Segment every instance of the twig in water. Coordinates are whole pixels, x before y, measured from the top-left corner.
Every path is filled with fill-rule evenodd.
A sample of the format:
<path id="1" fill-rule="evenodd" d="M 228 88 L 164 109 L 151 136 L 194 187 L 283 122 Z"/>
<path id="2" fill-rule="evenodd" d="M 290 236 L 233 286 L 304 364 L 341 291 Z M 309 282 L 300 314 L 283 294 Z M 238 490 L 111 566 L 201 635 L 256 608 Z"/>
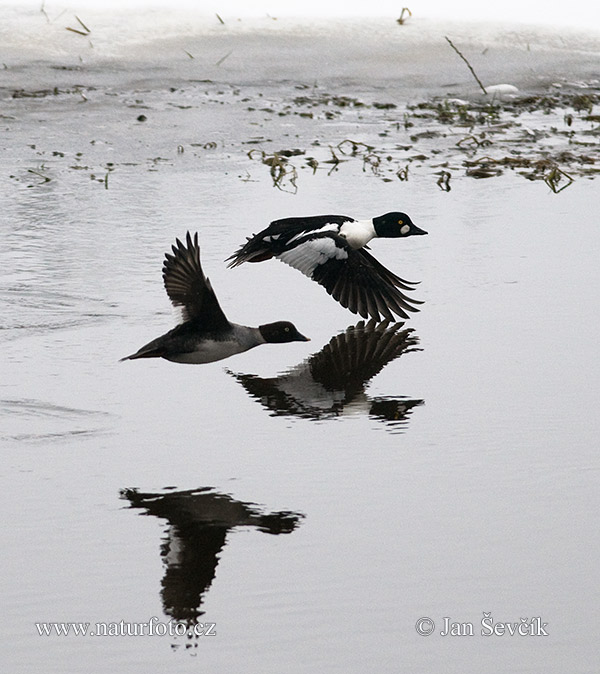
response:
<path id="1" fill-rule="evenodd" d="M 220 66 L 233 52 L 233 50 L 232 50 L 227 53 L 227 54 L 217 61 L 215 65 L 218 66 Z"/>
<path id="2" fill-rule="evenodd" d="M 82 28 L 83 30 L 78 29 L 69 27 L 66 27 L 66 30 L 70 31 L 83 36 L 89 36 L 91 32 L 89 28 L 85 25 L 79 17 L 75 15 L 75 18 Z"/>
<path id="3" fill-rule="evenodd" d="M 403 7 L 401 11 L 400 17 L 396 20 L 399 25 L 404 25 L 404 24 L 406 20 L 404 17 L 406 13 L 407 14 L 409 18 L 410 16 L 411 18 L 412 14 L 411 10 L 407 7 Z"/>
<path id="4" fill-rule="evenodd" d="M 215 14 L 217 18 L 222 25 L 225 25 L 225 23 L 223 19 L 222 19 L 218 13 Z"/>
<path id="5" fill-rule="evenodd" d="M 87 33 L 82 31 L 74 28 L 68 27 L 66 27 L 66 30 L 70 31 L 83 36 L 87 36 L 89 34 Z"/>
<path id="6" fill-rule="evenodd" d="M 366 155 L 372 152 L 375 148 L 364 143 L 360 141 L 354 141 L 350 139 L 345 139 L 339 143 L 336 147 L 342 154 L 346 155 L 351 154 L 352 156 L 356 156 L 360 154 Z M 345 149 L 347 145 L 351 145 L 349 149 Z"/>
<path id="7" fill-rule="evenodd" d="M 450 45 L 453 49 L 461 58 L 465 62 L 473 76 L 479 85 L 485 95 L 487 95 L 487 92 L 485 88 L 472 67 L 466 58 L 458 49 L 446 35 L 445 38 Z"/>
<path id="8" fill-rule="evenodd" d="M 87 35 L 88 34 L 91 32 L 90 30 L 76 14 L 75 17 L 75 18 L 85 31 Z"/>
<path id="9" fill-rule="evenodd" d="M 43 182 L 46 183 L 51 181 L 51 178 L 48 177 L 37 171 L 33 169 L 28 169 L 28 172 L 37 176 L 43 179 Z"/>

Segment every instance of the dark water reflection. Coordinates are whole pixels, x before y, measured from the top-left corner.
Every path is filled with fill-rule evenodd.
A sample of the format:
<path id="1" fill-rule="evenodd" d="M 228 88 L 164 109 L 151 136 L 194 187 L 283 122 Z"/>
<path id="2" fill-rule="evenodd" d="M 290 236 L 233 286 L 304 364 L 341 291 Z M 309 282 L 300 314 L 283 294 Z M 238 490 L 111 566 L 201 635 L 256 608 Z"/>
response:
<path id="1" fill-rule="evenodd" d="M 169 527 L 161 545 L 160 553 L 165 566 L 161 594 L 164 613 L 176 620 L 192 624 L 205 612 L 201 608 L 204 598 L 214 579 L 221 552 L 226 545 L 228 532 L 235 527 L 254 527 L 263 533 L 278 534 L 291 533 L 299 524 L 304 514 L 288 511 L 264 512 L 256 504 L 243 502 L 206 486 L 184 491 L 169 491 L 165 493 L 143 493 L 135 489 L 123 489 L 121 496 L 129 501 L 131 507 L 144 509 L 144 514 L 167 520 Z"/>
<path id="2" fill-rule="evenodd" d="M 272 378 L 264 378 L 251 374 L 228 372 L 240 382 L 249 395 L 269 410 L 272 416 L 300 417 L 304 419 L 319 420 L 336 418 L 346 414 L 362 414 L 391 425 L 396 429 L 405 425 L 413 408 L 424 403 L 422 399 L 412 399 L 402 396 L 369 397 L 365 391 L 369 381 L 391 362 L 404 354 L 422 350 L 416 346 L 420 343 L 413 328 L 405 328 L 403 322 L 393 323 L 389 321 L 377 322 L 372 320 L 367 323 L 361 321 L 335 336 L 318 352 L 290 370 Z"/>

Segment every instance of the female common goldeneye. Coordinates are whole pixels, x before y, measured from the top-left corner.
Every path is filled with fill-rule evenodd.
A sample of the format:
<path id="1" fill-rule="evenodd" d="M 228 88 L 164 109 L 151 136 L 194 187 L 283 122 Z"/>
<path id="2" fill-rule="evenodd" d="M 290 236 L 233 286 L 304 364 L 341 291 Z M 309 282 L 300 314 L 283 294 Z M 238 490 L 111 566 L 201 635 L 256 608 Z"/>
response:
<path id="1" fill-rule="evenodd" d="M 209 281 L 204 274 L 201 266 L 197 232 L 192 239 L 188 231 L 185 246 L 176 238 L 176 246 L 172 246 L 173 254 L 166 253 L 163 268 L 163 278 L 166 291 L 173 305 L 182 308 L 183 321 L 173 329 L 142 347 L 135 353 L 120 360 L 161 357 L 172 362 L 197 364 L 213 362 L 267 343 L 279 343 L 309 340 L 298 332 L 292 323 L 283 321 L 262 325 L 256 328 L 230 323 L 223 312 Z"/>
<path id="2" fill-rule="evenodd" d="M 408 319 L 407 311 L 418 311 L 417 305 L 423 303 L 406 296 L 401 290 L 413 291 L 416 283 L 403 280 L 387 269 L 365 250 L 366 244 L 375 237 L 393 238 L 428 234 L 416 226 L 406 214 L 399 212 L 392 212 L 372 219 L 360 221 L 343 215 L 329 215 L 288 218 L 274 221 L 263 231 L 249 238 L 246 243 L 228 259 L 230 268 L 246 262 L 258 262 L 275 257 L 298 270 L 321 285 L 343 306 L 365 318 L 370 316 L 379 321 L 380 315 L 389 320 L 394 320 L 393 313 Z"/>

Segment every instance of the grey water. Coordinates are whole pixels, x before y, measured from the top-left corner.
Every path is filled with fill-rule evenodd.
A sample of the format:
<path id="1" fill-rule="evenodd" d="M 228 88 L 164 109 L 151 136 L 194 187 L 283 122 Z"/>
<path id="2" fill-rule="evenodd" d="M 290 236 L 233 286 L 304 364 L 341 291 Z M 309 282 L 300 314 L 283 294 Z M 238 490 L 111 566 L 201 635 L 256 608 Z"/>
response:
<path id="1" fill-rule="evenodd" d="M 2 656 L 8 671 L 145 671 L 432 672 L 452 667 L 458 671 L 593 672 L 598 662 L 592 627 L 598 623 L 598 457 L 600 376 L 597 354 L 600 231 L 597 226 L 598 181 L 581 178 L 560 193 L 511 173 L 489 180 L 456 179 L 450 192 L 441 191 L 431 175 L 417 174 L 405 182 L 384 182 L 355 165 L 299 176 L 297 193 L 278 190 L 267 173 L 224 143 L 195 153 L 189 141 L 250 137 L 248 119 L 228 110 L 197 127 L 164 108 L 145 110 L 149 124 L 135 121 L 143 109 L 113 108 L 92 100 L 75 121 L 49 101 L 32 101 L 27 111 L 7 103 L 11 149 L 2 159 L 2 244 L 0 248 L 2 467 Z M 246 237 L 281 216 L 336 212 L 363 217 L 401 209 L 430 234 L 417 240 L 372 242 L 372 254 L 401 276 L 421 282 L 415 294 L 426 303 L 405 325 L 385 328 L 402 335 L 389 359 L 378 366 L 366 361 L 356 381 L 333 375 L 325 356 L 371 334 L 366 326 L 300 274 L 274 261 L 227 270 L 224 261 Z M 228 318 L 247 325 L 290 319 L 311 342 L 264 346 L 213 365 L 195 366 L 158 361 L 118 362 L 120 358 L 171 327 L 174 320 L 160 277 L 163 255 L 187 230 L 199 232 L 203 264 Z M 118 634 L 117 626 L 172 622 L 204 626 L 205 635 Z M 114 636 L 40 635 L 38 623 L 102 623 Z M 268 130 L 283 142 L 311 136 L 303 118 L 288 118 Z M 512 634 L 497 624 L 530 625 L 524 634 Z M 367 121 L 355 133 L 377 134 Z M 336 136 L 335 122 L 319 130 Z"/>

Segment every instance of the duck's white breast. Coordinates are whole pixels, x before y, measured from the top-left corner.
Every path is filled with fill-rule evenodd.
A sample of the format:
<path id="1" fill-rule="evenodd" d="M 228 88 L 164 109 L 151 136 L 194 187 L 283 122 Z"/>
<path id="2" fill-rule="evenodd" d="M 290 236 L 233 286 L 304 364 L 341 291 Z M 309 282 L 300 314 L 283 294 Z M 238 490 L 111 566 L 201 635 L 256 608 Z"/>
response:
<path id="1" fill-rule="evenodd" d="M 246 351 L 249 347 L 244 346 L 233 340 L 204 340 L 194 351 L 183 353 L 172 354 L 166 357 L 170 361 L 179 363 L 196 364 L 201 364 L 213 362 L 224 359 L 241 352 Z"/>
<path id="2" fill-rule="evenodd" d="M 354 221 L 344 223 L 340 229 L 339 233 L 348 243 L 352 248 L 357 249 L 361 248 L 377 235 L 371 220 L 366 220 L 364 221 Z"/>

